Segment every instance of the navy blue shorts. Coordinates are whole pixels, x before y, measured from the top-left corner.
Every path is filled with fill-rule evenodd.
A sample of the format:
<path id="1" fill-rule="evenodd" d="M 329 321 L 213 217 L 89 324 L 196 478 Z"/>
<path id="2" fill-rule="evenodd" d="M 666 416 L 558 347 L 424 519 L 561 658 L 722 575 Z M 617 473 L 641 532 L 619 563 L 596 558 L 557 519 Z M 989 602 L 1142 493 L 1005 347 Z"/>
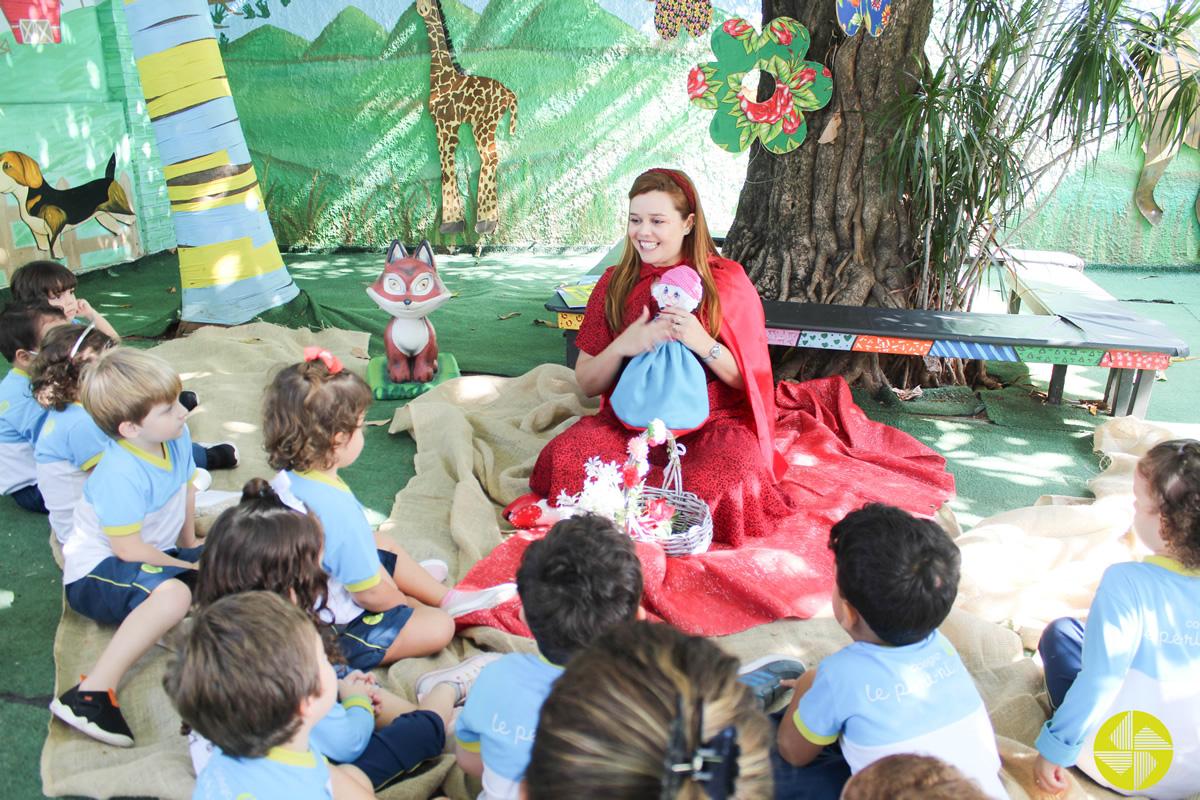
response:
<path id="1" fill-rule="evenodd" d="M 366 611 L 354 620 L 344 625 L 334 625 L 338 646 L 351 668 L 368 671 L 380 665 L 388 649 L 398 636 L 414 610 L 405 604 L 379 613 Z M 389 575 L 394 572 L 396 564 L 396 554 L 379 549 L 378 553 L 382 565 Z"/>
<path id="2" fill-rule="evenodd" d="M 100 623 L 118 625 L 149 596 L 151 592 L 166 580 L 181 577 L 189 586 L 196 571 L 181 567 L 152 565 L 138 562 L 127 562 L 111 555 L 91 569 L 87 575 L 65 586 L 66 601 L 73 610 Z M 166 555 L 193 563 L 199 559 L 202 547 L 185 549 L 172 549 L 164 551 Z"/>
<path id="3" fill-rule="evenodd" d="M 445 729 L 441 717 L 432 711 L 418 710 L 399 716 L 386 727 L 372 734 L 366 748 L 361 756 L 351 763 L 364 772 L 371 781 L 374 791 L 378 792 L 402 779 L 424 762 L 441 754 L 445 744 Z"/>

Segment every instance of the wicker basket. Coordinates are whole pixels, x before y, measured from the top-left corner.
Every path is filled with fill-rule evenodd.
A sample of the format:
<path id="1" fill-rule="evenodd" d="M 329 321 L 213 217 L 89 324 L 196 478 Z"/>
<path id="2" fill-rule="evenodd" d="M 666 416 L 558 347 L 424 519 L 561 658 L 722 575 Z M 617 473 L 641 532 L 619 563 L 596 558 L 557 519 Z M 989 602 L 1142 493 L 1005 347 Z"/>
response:
<path id="1" fill-rule="evenodd" d="M 686 447 L 670 436 L 667 442 L 669 461 L 663 472 L 663 488 L 645 487 L 642 491 L 646 500 L 663 499 L 676 508 L 677 513 L 672 525 L 673 533 L 666 537 L 656 537 L 651 539 L 660 543 L 668 556 L 677 557 L 702 554 L 709 549 L 713 536 L 713 522 L 710 509 L 698 495 L 683 490 L 680 457 L 686 454 Z"/>

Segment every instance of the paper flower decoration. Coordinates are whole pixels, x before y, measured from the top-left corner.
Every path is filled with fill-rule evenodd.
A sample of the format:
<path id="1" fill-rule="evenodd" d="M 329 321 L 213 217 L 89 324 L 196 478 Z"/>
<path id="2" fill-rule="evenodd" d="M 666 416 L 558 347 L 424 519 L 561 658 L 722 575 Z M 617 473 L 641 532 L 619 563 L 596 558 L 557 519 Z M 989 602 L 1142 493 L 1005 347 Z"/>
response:
<path id="1" fill-rule="evenodd" d="M 809 35 L 805 27 L 792 18 L 780 17 L 771 21 L 764 32 L 758 33 L 752 25 L 739 18 L 729 19 L 711 36 L 711 46 L 717 61 L 696 65 L 690 72 L 687 83 L 689 99 L 698 106 L 717 111 L 709 128 L 713 141 L 722 148 L 734 152 L 744 151 L 758 137 L 770 152 L 782 154 L 793 150 L 804 141 L 807 131 L 804 114 L 827 105 L 832 95 L 831 72 L 820 63 L 803 60 L 809 45 Z M 760 103 L 756 98 L 756 90 L 745 87 L 742 81 L 755 69 L 774 77 L 776 88 L 771 97 Z"/>
<path id="2" fill-rule="evenodd" d="M 654 17 L 655 29 L 664 40 L 673 40 L 678 34 L 681 26 L 686 29 L 691 36 L 698 37 L 707 31 L 712 21 L 712 7 L 711 0 L 657 0 Z"/>
<path id="3" fill-rule="evenodd" d="M 891 0 L 836 0 L 837 13 L 839 24 L 848 36 L 853 36 L 857 33 L 860 27 L 864 27 L 873 36 L 877 37 L 881 35 L 891 16 Z"/>

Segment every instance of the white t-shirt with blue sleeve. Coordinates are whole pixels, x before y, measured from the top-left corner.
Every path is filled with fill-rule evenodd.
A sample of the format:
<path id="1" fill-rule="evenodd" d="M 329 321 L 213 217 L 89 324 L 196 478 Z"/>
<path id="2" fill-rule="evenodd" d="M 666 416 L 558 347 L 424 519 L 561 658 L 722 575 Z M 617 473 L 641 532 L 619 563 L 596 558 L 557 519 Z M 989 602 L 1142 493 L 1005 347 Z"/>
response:
<path id="1" fill-rule="evenodd" d="M 1157 800 L 1188 797 L 1200 789 L 1200 570 L 1189 570 L 1167 557 L 1149 557 L 1143 561 L 1113 564 L 1105 572 L 1092 603 L 1086 623 L 1083 646 L 1083 666 L 1051 720 L 1047 722 L 1034 745 L 1047 760 L 1062 766 L 1076 765 L 1102 785 L 1122 794 L 1146 795 Z M 1154 767 L 1166 761 L 1152 752 L 1153 730 L 1134 730 L 1133 748 L 1116 741 L 1095 741 L 1100 728 L 1115 715 L 1130 711 L 1142 712 L 1156 718 L 1169 732 L 1171 757 L 1164 773 Z M 1100 770 L 1096 757 L 1112 759 L 1111 767 L 1118 775 L 1134 767 L 1145 772 L 1144 790 L 1130 791 L 1112 785 Z"/>
<path id="2" fill-rule="evenodd" d="M 36 483 L 37 477 L 34 447 L 48 412 L 32 398 L 28 373 L 14 366 L 0 382 L 0 494 L 9 494 Z"/>
<path id="3" fill-rule="evenodd" d="M 812 687 L 802 696 L 793 719 L 801 734 L 812 743 L 827 745 L 841 737 L 841 751 L 853 774 L 888 755 L 907 753 L 931 755 L 951 764 L 978 783 L 990 797 L 1007 800 L 1008 796 L 998 776 L 1000 762 L 994 732 L 981 696 L 952 644 L 936 630 L 921 641 L 895 648 L 858 641 L 825 658 L 819 665 Z"/>
<path id="4" fill-rule="evenodd" d="M 180 437 L 164 444 L 162 457 L 141 451 L 125 440 L 110 440 L 100 460 L 85 483 L 82 497 L 76 507 L 71 534 L 63 548 L 65 562 L 63 580 L 65 586 L 83 577 L 96 565 L 113 554 L 110 537 L 137 534 L 148 544 L 161 551 L 174 548 L 186 518 L 187 488 L 195 474 L 190 435 L 186 424 Z"/>
<path id="5" fill-rule="evenodd" d="M 277 747 L 271 749 L 263 758 L 236 758 L 227 756 L 217 747 L 197 778 L 192 800 L 273 800 L 280 797 L 289 800 L 332 800 L 333 794 L 329 768 L 325 757 L 311 742 L 309 752 L 301 753 Z"/>
<path id="6" fill-rule="evenodd" d="M 364 509 L 344 481 L 315 470 L 303 472 L 283 472 L 289 482 L 288 490 L 303 502 L 320 520 L 325 534 L 325 546 L 321 565 L 330 578 L 327 606 L 332 612 L 334 624 L 345 625 L 364 613 L 354 600 L 351 593 L 370 589 L 379 583 L 381 566 L 373 532 Z"/>
<path id="7" fill-rule="evenodd" d="M 62 411 L 50 410 L 35 447 L 35 455 L 38 485 L 49 513 L 50 524 L 59 542 L 64 544 L 72 529 L 75 507 L 81 498 L 88 473 L 98 462 L 111 439 L 96 424 L 79 403 L 71 403 Z"/>
<path id="8" fill-rule="evenodd" d="M 479 675 L 455 724 L 455 735 L 458 745 L 470 752 L 480 753 L 484 767 L 480 800 L 516 800 L 530 757 L 541 707 L 555 682 L 563 673 L 563 668 L 551 663 L 541 656 L 523 653 L 510 653 L 485 666 Z"/>

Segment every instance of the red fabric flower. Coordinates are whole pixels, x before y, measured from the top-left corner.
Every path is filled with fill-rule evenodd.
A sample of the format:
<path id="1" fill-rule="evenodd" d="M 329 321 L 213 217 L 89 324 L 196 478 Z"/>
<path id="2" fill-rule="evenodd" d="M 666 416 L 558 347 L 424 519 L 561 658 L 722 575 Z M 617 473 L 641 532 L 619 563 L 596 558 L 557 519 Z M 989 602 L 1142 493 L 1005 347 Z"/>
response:
<path id="1" fill-rule="evenodd" d="M 829 78 L 831 77 L 831 73 L 827 66 L 822 68 L 822 73 L 823 77 Z"/>
<path id="2" fill-rule="evenodd" d="M 753 102 L 748 99 L 743 91 L 739 96 L 741 110 L 745 113 L 748 120 L 755 123 L 762 123 L 773 124 L 783 118 L 793 107 L 792 95 L 790 90 L 784 83 L 778 83 L 774 95 L 765 102 Z"/>
<path id="3" fill-rule="evenodd" d="M 775 20 L 770 23 L 769 28 L 775 35 L 780 44 L 785 46 L 790 45 L 794 38 L 792 32 L 786 24 L 779 20 Z"/>
<path id="4" fill-rule="evenodd" d="M 790 135 L 796 132 L 804 120 L 798 109 L 793 106 L 783 118 L 782 123 L 782 130 L 784 134 Z"/>
<path id="5" fill-rule="evenodd" d="M 694 99 L 703 96 L 707 90 L 707 82 L 703 70 L 698 64 L 690 71 L 687 82 L 687 88 L 689 99 Z"/>
<path id="6" fill-rule="evenodd" d="M 630 489 L 638 483 L 639 479 L 637 465 L 633 463 L 626 463 L 622 470 L 623 484 L 625 489 Z"/>
<path id="7" fill-rule="evenodd" d="M 649 501 L 646 505 L 643 516 L 651 523 L 658 523 L 671 519 L 676 512 L 675 507 L 670 504 L 664 499 L 659 498 Z"/>
<path id="8" fill-rule="evenodd" d="M 741 37 L 748 31 L 752 30 L 752 26 L 740 18 L 732 18 L 723 23 L 722 27 L 725 33 L 735 37 Z"/>
<path id="9" fill-rule="evenodd" d="M 796 79 L 795 87 L 798 88 L 805 86 L 814 82 L 816 77 L 816 70 L 812 67 L 801 70 Z"/>

